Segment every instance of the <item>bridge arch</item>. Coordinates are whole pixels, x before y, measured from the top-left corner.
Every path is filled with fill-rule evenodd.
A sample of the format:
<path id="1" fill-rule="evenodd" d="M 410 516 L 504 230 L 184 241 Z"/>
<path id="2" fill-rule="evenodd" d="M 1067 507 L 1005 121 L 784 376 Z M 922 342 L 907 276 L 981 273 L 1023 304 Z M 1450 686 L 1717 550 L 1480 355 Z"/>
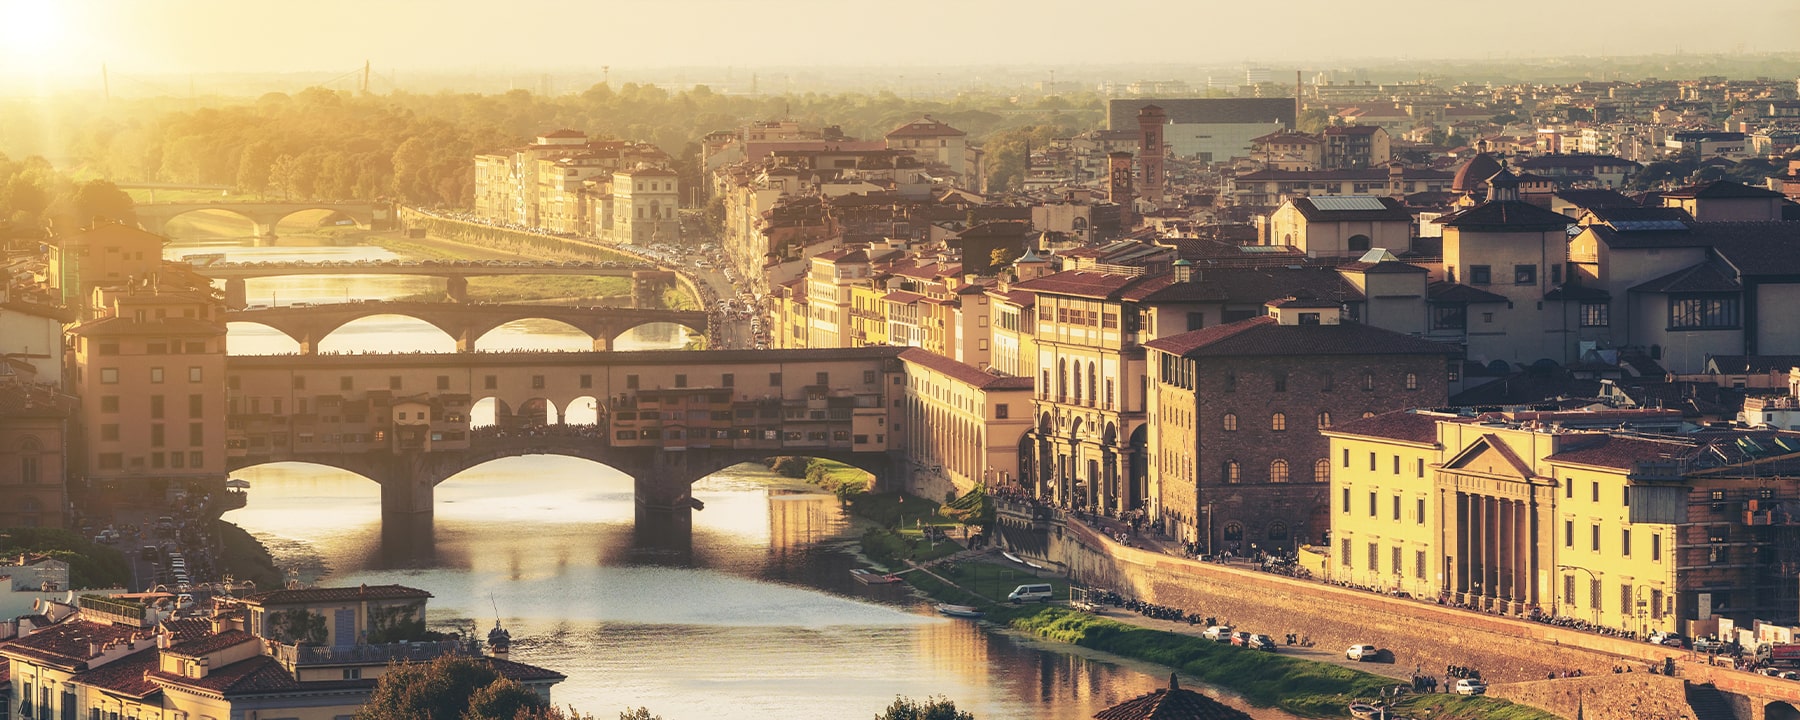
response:
<path id="1" fill-rule="evenodd" d="M 458 338 L 453 329 L 427 319 L 403 313 L 371 311 L 369 314 L 342 319 L 322 318 L 299 325 L 300 337 L 295 337 L 304 347 L 310 343 L 315 350 L 326 352 L 358 352 L 373 349 L 389 352 L 408 352 L 413 348 L 368 348 L 351 345 L 354 341 L 349 337 L 360 333 L 355 326 L 389 326 L 380 334 L 389 335 L 400 332 L 413 333 L 422 331 L 427 327 L 438 331 L 439 337 L 433 338 L 419 337 L 419 343 L 427 346 L 419 351 L 426 352 L 447 353 L 456 351 Z M 292 329 L 283 331 L 294 337 L 295 333 Z M 347 335 L 342 332 L 351 329 Z"/>
<path id="2" fill-rule="evenodd" d="M 542 397 L 535 397 L 527 400 L 520 404 L 514 417 L 519 426 L 533 427 L 562 425 L 562 412 L 558 403 Z"/>
<path id="3" fill-rule="evenodd" d="M 597 397 L 590 395 L 583 395 L 570 400 L 562 410 L 563 423 L 569 425 L 600 425 L 600 407 Z"/>
<path id="4" fill-rule="evenodd" d="M 536 351 L 592 351 L 595 337 L 587 331 L 565 320 L 543 317 L 522 317 L 505 322 L 481 331 L 474 339 L 474 348 L 478 351 L 511 351 L 515 350 Z M 503 347 L 497 345 L 516 333 L 520 339 L 530 341 Z M 531 328 L 533 324 L 549 324 L 550 328 L 541 327 Z M 524 335 L 527 329 L 533 334 Z"/>
<path id="5" fill-rule="evenodd" d="M 689 334 L 705 337 L 707 328 L 703 325 L 696 327 L 692 324 L 683 322 L 663 320 L 656 320 L 636 324 L 616 331 L 607 340 L 609 348 L 617 348 L 620 340 L 635 333 L 641 329 L 659 329 L 671 327 L 683 330 Z M 665 341 L 680 347 L 686 347 L 690 337 L 673 333 Z M 663 342 L 662 334 L 652 332 L 656 339 L 649 342 Z"/>
<path id="6" fill-rule="evenodd" d="M 232 321 L 227 323 L 227 354 L 232 355 L 276 355 L 301 353 L 302 341 L 281 329 L 261 322 L 241 321 Z"/>
<path id="7" fill-rule="evenodd" d="M 260 237 L 272 233 L 274 225 L 270 225 L 266 228 L 253 216 L 226 204 L 189 207 L 163 216 L 159 220 L 143 224 L 147 225 L 146 230 L 167 236 L 168 226 L 179 218 L 188 218 L 202 213 L 231 215 L 248 223 L 251 236 Z M 140 206 L 139 212 L 140 218 L 145 214 Z"/>
<path id="8" fill-rule="evenodd" d="M 1774 701 L 1765 705 L 1763 709 L 1763 720 L 1800 720 L 1800 710 L 1790 703 L 1785 701 Z"/>

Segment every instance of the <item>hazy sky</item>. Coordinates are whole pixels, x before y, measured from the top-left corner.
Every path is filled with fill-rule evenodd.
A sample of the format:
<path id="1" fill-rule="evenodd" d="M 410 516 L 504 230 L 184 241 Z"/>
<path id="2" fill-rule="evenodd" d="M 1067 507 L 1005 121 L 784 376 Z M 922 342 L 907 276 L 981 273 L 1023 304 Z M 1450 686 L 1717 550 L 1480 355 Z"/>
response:
<path id="1" fill-rule="evenodd" d="M 91 75 L 103 61 L 117 72 L 135 74 L 350 70 L 370 59 L 378 69 L 497 71 L 692 66 L 933 66 L 1017 64 L 1074 67 L 1093 64 L 1270 62 L 1367 58 L 1485 58 L 1749 51 L 1800 51 L 1800 0 L 1260 0 L 937 0 L 930 2 L 850 0 L 0 0 L 0 75 Z"/>

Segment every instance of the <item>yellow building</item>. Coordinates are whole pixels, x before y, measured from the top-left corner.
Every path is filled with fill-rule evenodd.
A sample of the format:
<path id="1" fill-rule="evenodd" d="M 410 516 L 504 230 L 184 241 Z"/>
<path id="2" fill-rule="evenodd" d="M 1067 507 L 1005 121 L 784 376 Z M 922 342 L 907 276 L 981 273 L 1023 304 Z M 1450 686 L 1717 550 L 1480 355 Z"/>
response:
<path id="1" fill-rule="evenodd" d="M 884 311 L 886 304 L 883 299 L 888 290 L 873 283 L 863 283 L 851 287 L 850 338 L 852 347 L 888 345 L 888 322 Z"/>
<path id="2" fill-rule="evenodd" d="M 1767 617 L 1792 618 L 1797 582 L 1781 568 L 1800 522 L 1790 511 L 1800 509 L 1800 435 L 1740 430 L 1683 432 L 1679 413 L 1662 409 L 1464 414 L 1411 411 L 1374 416 L 1322 431 L 1332 441 L 1332 543 L 1327 572 L 1339 582 L 1514 614 L 1543 613 L 1636 633 L 1669 631 L 1700 635 L 1712 632 L 1721 616 L 1744 623 Z"/>
<path id="3" fill-rule="evenodd" d="M 900 354 L 906 370 L 906 431 L 908 454 L 917 490 L 928 497 L 961 495 L 978 486 L 993 488 L 1017 483 L 1021 438 L 1031 426 L 1032 378 L 1000 376 L 922 349 L 910 349 Z"/>

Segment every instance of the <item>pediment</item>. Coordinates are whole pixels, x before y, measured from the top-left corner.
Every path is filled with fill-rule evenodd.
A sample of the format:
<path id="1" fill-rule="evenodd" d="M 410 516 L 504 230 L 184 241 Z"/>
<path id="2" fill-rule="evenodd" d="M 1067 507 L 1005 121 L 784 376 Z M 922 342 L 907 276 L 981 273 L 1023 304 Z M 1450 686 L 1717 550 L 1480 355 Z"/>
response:
<path id="1" fill-rule="evenodd" d="M 1509 448 L 1492 434 L 1487 434 L 1460 452 L 1444 465 L 1445 470 L 1463 470 L 1467 472 L 1529 480 L 1535 476 L 1530 467 Z"/>

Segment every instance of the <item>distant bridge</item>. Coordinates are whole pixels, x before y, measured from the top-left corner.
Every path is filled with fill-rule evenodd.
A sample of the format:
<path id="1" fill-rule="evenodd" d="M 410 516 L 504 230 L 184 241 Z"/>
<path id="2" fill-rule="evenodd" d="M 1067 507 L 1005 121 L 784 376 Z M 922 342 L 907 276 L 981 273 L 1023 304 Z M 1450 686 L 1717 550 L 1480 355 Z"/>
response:
<path id="1" fill-rule="evenodd" d="M 381 484 L 384 516 L 431 514 L 435 486 L 460 472 L 495 459 L 534 454 L 577 456 L 614 467 L 634 478 L 640 510 L 687 516 L 692 481 L 733 465 L 783 454 L 832 457 L 868 470 L 885 483 L 901 465 L 905 444 L 896 379 L 903 374 L 896 347 L 817 350 L 423 354 L 304 356 L 232 356 L 227 359 L 229 470 L 276 462 L 309 462 L 359 474 Z M 470 421 L 474 407 L 485 400 L 495 405 L 497 429 L 477 430 Z M 593 405 L 593 424 L 567 427 L 565 409 Z"/>
<path id="2" fill-rule="evenodd" d="M 209 202 L 145 203 L 134 206 L 139 224 L 147 231 L 166 237 L 166 224 L 173 219 L 189 213 L 208 210 L 228 212 L 246 218 L 254 224 L 254 236 L 261 238 L 274 238 L 276 226 L 284 219 L 294 214 L 311 210 L 327 210 L 345 215 L 362 227 L 373 229 L 378 218 L 383 220 L 393 217 L 389 205 L 363 201 L 346 202 Z"/>
<path id="3" fill-rule="evenodd" d="M 674 323 L 699 333 L 708 332 L 708 313 L 698 311 L 555 305 L 493 304 L 460 304 L 417 302 L 367 301 L 296 307 L 290 306 L 226 312 L 226 322 L 258 323 L 280 331 L 300 344 L 301 354 L 317 354 L 319 343 L 334 331 L 355 320 L 380 315 L 397 315 L 422 320 L 455 339 L 457 352 L 473 352 L 479 339 L 494 329 L 517 320 L 546 319 L 566 323 L 591 337 L 595 351 L 611 350 L 613 339 L 639 326 L 654 323 Z"/>
<path id="4" fill-rule="evenodd" d="M 565 262 L 443 260 L 365 260 L 361 261 L 289 262 L 214 262 L 194 265 L 194 271 L 203 277 L 226 280 L 226 302 L 228 307 L 243 308 L 248 302 L 246 280 L 271 277 L 304 276 L 389 275 L 440 277 L 446 280 L 446 296 L 453 302 L 467 302 L 467 286 L 469 277 L 550 275 L 597 277 L 630 277 L 634 279 L 633 306 L 649 305 L 649 299 L 658 297 L 662 289 L 675 283 L 676 276 L 647 263 L 569 261 Z"/>

